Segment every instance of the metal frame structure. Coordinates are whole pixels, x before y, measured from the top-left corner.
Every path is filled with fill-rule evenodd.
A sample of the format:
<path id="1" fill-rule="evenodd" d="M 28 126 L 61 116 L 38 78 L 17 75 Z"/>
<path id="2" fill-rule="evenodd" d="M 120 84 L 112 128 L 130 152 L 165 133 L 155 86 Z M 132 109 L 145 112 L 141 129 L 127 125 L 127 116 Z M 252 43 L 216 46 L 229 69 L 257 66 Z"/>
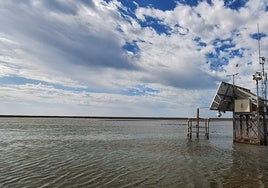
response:
<path id="1" fill-rule="evenodd" d="M 256 81 L 256 94 L 251 93 L 250 90 L 235 85 L 234 80 L 235 76 L 239 74 L 237 73 L 228 76 L 233 76 L 233 84 L 230 84 L 223 82 L 220 84 L 216 94 L 212 103 L 210 109 L 219 111 L 219 113 L 227 111 L 233 111 L 233 138 L 234 142 L 239 142 L 253 144 L 263 145 L 267 145 L 268 140 L 267 127 L 268 118 L 267 93 L 267 74 L 264 67 L 265 58 L 261 56 L 260 43 L 261 38 L 259 31 L 259 24 L 257 25 L 258 33 L 258 40 L 259 62 L 261 66 L 261 71 L 254 74 L 252 79 Z M 259 95 L 259 82 L 261 81 L 261 98 Z"/>
<path id="2" fill-rule="evenodd" d="M 199 139 L 200 133 L 204 133 L 205 138 L 208 139 L 209 139 L 209 127 L 210 119 L 208 118 L 202 118 L 198 117 L 196 118 L 192 118 L 188 119 L 187 124 L 187 137 L 190 139 L 192 139 L 192 134 L 195 133 L 196 133 L 196 138 Z"/>
<path id="3" fill-rule="evenodd" d="M 233 112 L 233 141 L 236 142 L 252 144 L 261 145 L 267 145 L 267 125 L 266 127 L 268 121 L 267 116 L 267 100 L 256 95 L 250 92 L 250 90 L 229 83 L 221 82 L 218 89 L 213 101 L 210 107 L 210 110 L 216 110 L 220 112 L 224 112 L 229 111 Z"/>

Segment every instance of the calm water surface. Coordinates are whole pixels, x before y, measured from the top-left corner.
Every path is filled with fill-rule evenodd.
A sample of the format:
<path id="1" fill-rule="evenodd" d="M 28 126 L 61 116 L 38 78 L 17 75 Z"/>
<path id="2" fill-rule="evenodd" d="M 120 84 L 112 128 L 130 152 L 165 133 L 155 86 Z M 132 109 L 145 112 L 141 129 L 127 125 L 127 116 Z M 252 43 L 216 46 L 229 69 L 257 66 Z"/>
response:
<path id="1" fill-rule="evenodd" d="M 164 120 L 134 120 L 73 119 L 11 118 L 0 118 L 0 187 L 120 187 L 236 187 L 268 187 L 268 147 L 246 145 L 232 143 L 232 127 L 230 122 L 211 122 L 210 139 L 206 141 L 202 134 L 199 140 L 193 138 L 191 142 L 186 138 L 186 121 Z"/>

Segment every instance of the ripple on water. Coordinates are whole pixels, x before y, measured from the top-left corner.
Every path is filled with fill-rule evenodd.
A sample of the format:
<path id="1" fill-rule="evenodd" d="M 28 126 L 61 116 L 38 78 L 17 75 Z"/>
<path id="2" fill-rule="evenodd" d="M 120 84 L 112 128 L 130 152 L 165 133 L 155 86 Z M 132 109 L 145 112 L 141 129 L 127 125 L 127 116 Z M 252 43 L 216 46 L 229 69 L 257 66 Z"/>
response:
<path id="1" fill-rule="evenodd" d="M 218 134 L 211 135 L 210 140 L 199 139 L 190 141 L 186 139 L 186 127 L 176 121 L 108 121 L 80 119 L 6 119 L 0 122 L 0 187 L 221 187 L 250 185 L 268 186 L 268 169 L 267 148 L 236 145 L 231 145 L 232 137 L 222 133 L 224 129 L 223 126 L 211 127 L 211 131 Z M 250 181 L 250 177 L 255 180 Z"/>

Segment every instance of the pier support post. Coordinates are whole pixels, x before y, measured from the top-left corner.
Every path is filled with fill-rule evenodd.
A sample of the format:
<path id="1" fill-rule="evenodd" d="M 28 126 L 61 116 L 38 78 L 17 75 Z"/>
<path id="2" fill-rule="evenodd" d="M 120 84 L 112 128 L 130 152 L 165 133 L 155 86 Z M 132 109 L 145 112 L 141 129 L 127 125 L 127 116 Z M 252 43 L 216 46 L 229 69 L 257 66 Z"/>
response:
<path id="1" fill-rule="evenodd" d="M 197 118 L 196 122 L 197 120 L 196 127 L 196 137 L 199 138 L 199 121 L 200 119 L 199 108 L 197 108 Z"/>
<path id="2" fill-rule="evenodd" d="M 192 120 L 188 120 L 187 131 L 187 137 L 191 139 L 192 137 Z"/>
<path id="3" fill-rule="evenodd" d="M 205 122 L 205 136 L 208 140 L 209 138 L 209 119 L 206 119 Z"/>

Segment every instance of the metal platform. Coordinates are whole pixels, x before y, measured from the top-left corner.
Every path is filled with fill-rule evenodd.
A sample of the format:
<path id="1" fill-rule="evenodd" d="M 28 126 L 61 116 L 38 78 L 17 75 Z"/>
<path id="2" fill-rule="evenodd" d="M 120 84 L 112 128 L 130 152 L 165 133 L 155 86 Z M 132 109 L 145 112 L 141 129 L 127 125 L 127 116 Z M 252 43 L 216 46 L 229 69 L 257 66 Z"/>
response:
<path id="1" fill-rule="evenodd" d="M 219 86 L 215 96 L 210 107 L 210 110 L 216 110 L 220 112 L 224 112 L 228 111 L 233 112 L 233 141 L 243 143 L 261 145 L 267 145 L 268 136 L 267 133 L 268 114 L 267 113 L 267 100 L 263 98 L 259 97 L 248 89 L 237 86 L 229 83 L 221 82 Z"/>

